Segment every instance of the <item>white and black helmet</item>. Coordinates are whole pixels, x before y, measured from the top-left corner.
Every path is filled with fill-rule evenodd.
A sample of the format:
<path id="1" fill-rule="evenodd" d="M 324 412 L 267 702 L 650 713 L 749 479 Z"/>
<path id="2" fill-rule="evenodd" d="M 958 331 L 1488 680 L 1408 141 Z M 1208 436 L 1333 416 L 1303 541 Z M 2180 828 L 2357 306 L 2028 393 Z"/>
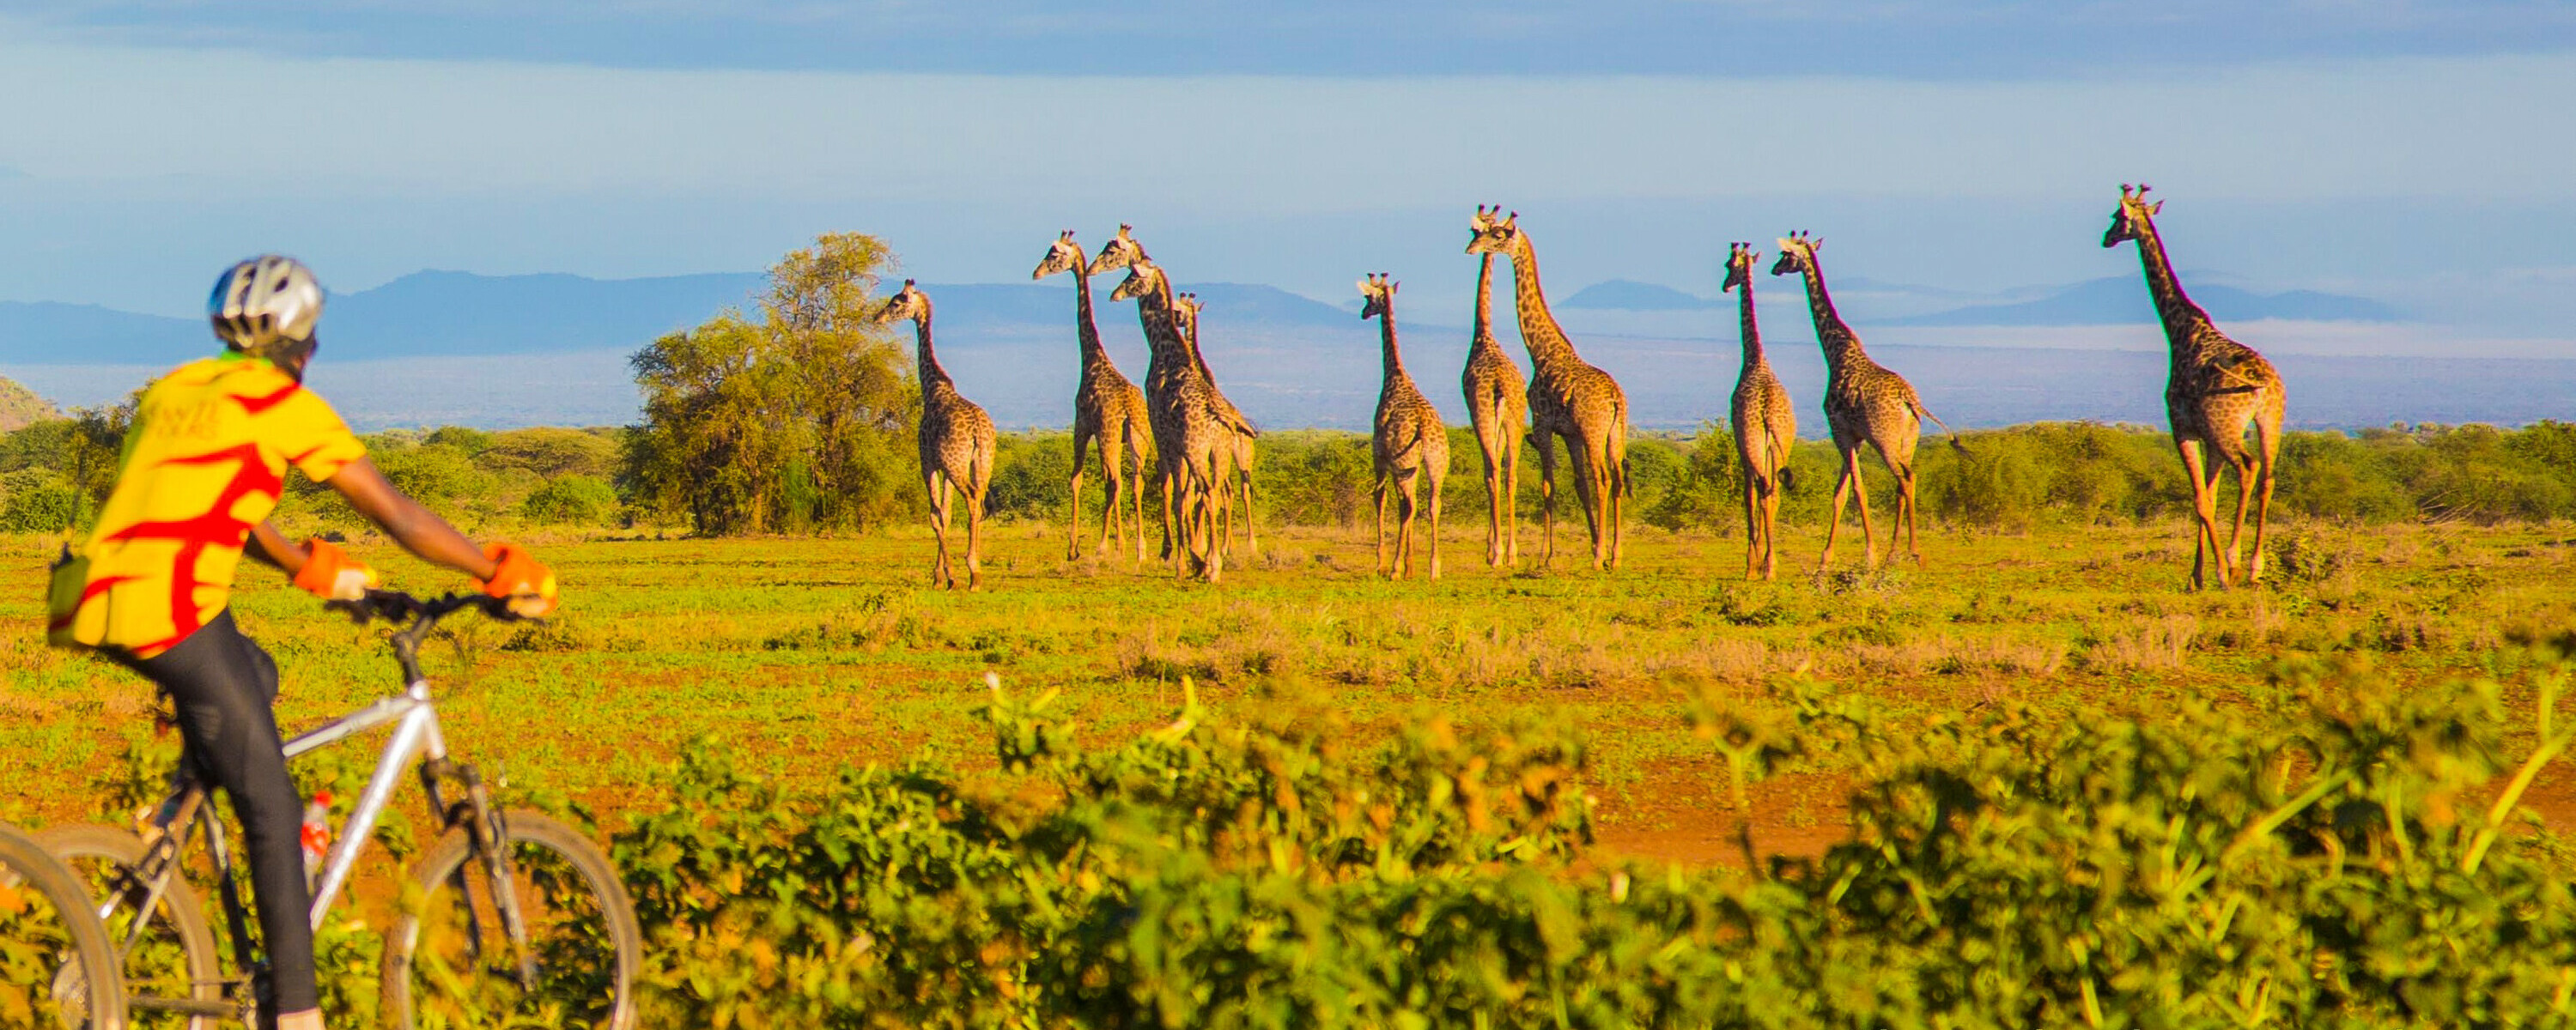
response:
<path id="1" fill-rule="evenodd" d="M 294 259 L 276 255 L 264 255 L 239 262 L 218 278 L 208 301 L 208 315 L 215 335 L 235 350 L 261 357 L 312 340 L 324 303 L 324 294 L 311 270 Z"/>

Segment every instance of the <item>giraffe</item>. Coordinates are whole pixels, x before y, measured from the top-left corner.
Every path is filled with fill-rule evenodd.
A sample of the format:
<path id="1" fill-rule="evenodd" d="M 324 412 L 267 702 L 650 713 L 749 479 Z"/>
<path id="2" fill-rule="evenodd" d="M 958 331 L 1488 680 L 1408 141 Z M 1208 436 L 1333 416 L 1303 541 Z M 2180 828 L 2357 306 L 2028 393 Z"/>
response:
<path id="1" fill-rule="evenodd" d="M 1252 474 L 1258 433 L 1243 414 L 1222 393 L 1205 361 L 1199 335 L 1201 303 L 1194 293 L 1179 293 L 1175 298 L 1173 311 L 1200 375 L 1207 381 L 1216 409 L 1230 432 L 1225 448 L 1224 489 L 1239 490 L 1242 507 L 1242 523 L 1248 556 L 1258 557 Z M 1228 523 L 1233 521 L 1230 503 L 1226 508 Z M 1231 525 L 1224 531 L 1230 539 Z"/>
<path id="2" fill-rule="evenodd" d="M 1073 504 L 1068 532 L 1068 560 L 1078 560 L 1084 452 L 1096 439 L 1104 481 L 1104 512 L 1098 552 L 1121 535 L 1120 524 L 1132 506 L 1136 561 L 1144 561 L 1144 489 L 1148 463 L 1146 451 L 1150 431 L 1144 393 L 1117 370 L 1101 341 L 1095 324 L 1090 280 L 1092 268 L 1085 251 L 1074 242 L 1074 231 L 1064 230 L 1032 273 L 1033 281 L 1066 272 L 1076 275 L 1076 325 L 1082 369 L 1074 403 L 1073 466 L 1069 491 Z"/>
<path id="3" fill-rule="evenodd" d="M 2183 291 L 2152 220 L 2163 204 L 2146 202 L 2147 186 L 2122 185 L 2121 200 L 2101 243 L 2107 249 L 2126 241 L 2136 241 L 2146 280 L 2168 339 L 2170 360 L 2165 399 L 2174 442 L 2190 480 L 2196 525 L 2192 585 L 2196 589 L 2207 586 L 2207 564 L 2215 557 L 2220 588 L 2230 587 L 2248 506 L 2255 507 L 2254 545 L 2243 578 L 2249 584 L 2260 579 L 2264 561 L 2263 541 L 2285 406 L 2285 385 L 2274 367 L 2257 352 L 2225 336 Z M 2215 504 L 2222 461 L 2236 470 L 2240 493 L 2233 527 L 2224 550 L 2218 547 Z M 2257 445 L 2250 451 L 2243 440 L 2250 422 Z"/>
<path id="4" fill-rule="evenodd" d="M 1172 310 L 1173 294 L 1166 273 L 1139 252 L 1127 259 L 1128 277 L 1111 293 L 1112 301 L 1137 299 L 1141 326 L 1153 350 L 1146 383 L 1149 420 L 1156 442 L 1159 475 L 1166 485 L 1166 519 L 1177 542 L 1172 555 L 1176 577 L 1182 575 L 1185 554 L 1202 578 L 1213 584 L 1222 576 L 1224 541 L 1217 531 L 1224 499 L 1220 488 L 1227 428 L 1215 408 L 1206 381 L 1191 360 Z"/>
<path id="5" fill-rule="evenodd" d="M 922 411 L 918 432 L 920 464 L 932 506 L 932 523 L 939 547 L 932 580 L 949 589 L 956 586 L 947 541 L 952 515 L 951 486 L 963 493 L 967 508 L 966 562 L 970 590 L 980 588 L 980 539 L 986 496 L 994 465 L 997 435 L 994 423 L 983 409 L 963 397 L 937 360 L 933 349 L 931 301 L 910 279 L 873 318 L 880 325 L 909 317 L 916 325 L 918 374 L 922 389 Z"/>
<path id="6" fill-rule="evenodd" d="M 1151 259 L 1132 235 L 1132 226 L 1122 223 L 1112 240 L 1103 245 L 1092 265 L 1095 272 L 1123 269 Z M 1223 457 L 1234 458 L 1233 446 L 1240 446 L 1248 467 L 1249 439 L 1258 433 L 1221 394 L 1214 394 L 1214 410 L 1224 430 L 1244 439 L 1229 447 Z M 1174 505 L 1177 484 L 1163 472 L 1168 467 L 1158 458 L 1156 482 L 1162 498 L 1164 532 L 1163 556 L 1173 559 L 1175 534 Z M 1158 308 L 1151 311 L 1141 304 L 1138 312 L 1150 342 L 1158 330 L 1152 320 L 1182 318 L 1177 299 L 1168 296 L 1171 292 L 1166 278 L 1162 291 L 1167 297 Z M 1150 405 L 1158 390 L 1164 389 L 1178 371 L 1158 358 L 1149 363 L 1145 388 Z M 1214 389 L 1213 378 L 1196 352 L 1194 339 L 1186 336 L 1189 364 L 1195 368 L 1210 392 Z M 1158 448 L 1165 442 L 1158 427 L 1156 441 Z"/>
<path id="7" fill-rule="evenodd" d="M 1898 492 L 1896 519 L 1891 523 L 1890 552 L 1900 529 L 1918 566 L 1923 562 L 1915 537 L 1916 475 L 1914 460 L 1922 418 L 1928 417 L 1948 431 L 1949 427 L 1929 412 L 1907 380 L 1869 358 L 1858 336 L 1842 321 L 1833 306 L 1816 254 L 1822 241 L 1802 232 L 1776 240 L 1782 253 L 1770 271 L 1774 276 L 1800 272 L 1807 290 L 1812 321 L 1829 370 L 1824 407 L 1840 460 L 1831 521 L 1818 568 L 1820 573 L 1830 565 L 1842 510 L 1848 500 L 1856 499 L 1861 521 L 1866 563 L 1873 570 L 1878 565 L 1867 495 L 1860 468 L 1860 452 L 1864 443 L 1876 450 L 1895 478 Z M 1961 446 L 1952 432 L 1951 445 Z"/>
<path id="8" fill-rule="evenodd" d="M 1515 301 L 1523 342 L 1533 361 L 1534 375 L 1527 392 L 1533 427 L 1531 438 L 1541 462 L 1544 548 L 1542 564 L 1553 563 L 1554 439 L 1562 438 L 1567 446 L 1575 486 L 1592 537 L 1594 569 L 1617 568 L 1624 553 L 1623 503 L 1629 492 L 1625 442 L 1628 406 L 1623 391 L 1607 373 L 1582 361 L 1547 308 L 1530 238 L 1517 228 L 1517 214 L 1480 206 L 1471 224 L 1470 254 L 1505 254 L 1514 269 Z"/>
<path id="9" fill-rule="evenodd" d="M 1438 413 L 1402 367 L 1393 307 L 1398 284 L 1382 273 L 1362 279 L 1357 285 L 1364 301 L 1361 317 L 1380 319 L 1383 386 L 1373 424 L 1372 446 L 1376 523 L 1373 539 L 1377 547 L 1379 571 L 1396 578 L 1411 577 L 1417 481 L 1428 490 L 1428 578 L 1439 579 L 1439 528 L 1443 487 L 1450 463 L 1446 431 Z M 1388 559 L 1384 522 L 1391 487 L 1400 508 L 1393 564 Z"/>
<path id="10" fill-rule="evenodd" d="M 1488 507 L 1487 566 L 1517 565 L 1517 474 L 1528 412 L 1527 385 L 1519 370 L 1496 341 L 1491 328 L 1491 290 L 1493 254 L 1479 255 L 1479 269 L 1469 356 L 1461 380 L 1471 421 L 1481 450 Z"/>
<path id="11" fill-rule="evenodd" d="M 1789 460 L 1796 438 L 1795 414 L 1788 392 L 1769 366 L 1759 338 L 1753 295 L 1752 271 L 1759 257 L 1748 242 L 1731 243 L 1721 291 L 1739 290 L 1740 326 L 1743 362 L 1731 405 L 1731 423 L 1744 480 L 1744 502 L 1748 536 L 1747 579 L 1771 580 L 1776 573 L 1775 536 L 1780 490 L 1790 482 Z"/>

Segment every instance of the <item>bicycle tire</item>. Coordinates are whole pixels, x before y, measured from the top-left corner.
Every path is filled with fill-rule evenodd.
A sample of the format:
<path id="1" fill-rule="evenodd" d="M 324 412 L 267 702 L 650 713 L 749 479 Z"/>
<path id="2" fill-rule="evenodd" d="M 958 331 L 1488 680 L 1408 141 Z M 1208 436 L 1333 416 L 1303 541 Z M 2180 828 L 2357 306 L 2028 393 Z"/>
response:
<path id="1" fill-rule="evenodd" d="M 68 1030 L 123 1030 L 126 1022 L 126 1002 L 115 947 L 98 917 L 92 896 L 74 872 L 32 838 L 10 826 L 0 825 L 0 913 L 16 933 L 32 934 L 18 942 L 56 949 L 51 954 L 21 955 L 41 963 L 27 995 L 7 1001 L 24 1002 L 35 1027 Z M 46 910 L 37 911 L 21 889 L 31 891 Z"/>
<path id="2" fill-rule="evenodd" d="M 183 874 L 172 876 L 150 928 L 120 964 L 128 1016 L 127 1025 L 138 1030 L 179 1027 L 189 1030 L 212 1030 L 220 1021 L 214 1016 L 177 1014 L 153 1008 L 157 1001 L 223 1001 L 224 984 L 216 942 L 195 893 Z M 105 921 L 105 929 L 117 946 L 122 946 L 133 907 L 140 904 L 144 891 L 135 868 L 144 858 L 145 846 L 132 832 L 102 824 L 48 827 L 33 838 L 67 866 L 102 902 L 113 897 L 116 908 Z"/>
<path id="3" fill-rule="evenodd" d="M 408 901 L 386 943 L 381 994 L 383 1025 L 396 1030 L 428 1030 L 536 1018 L 552 1025 L 631 1030 L 636 1018 L 635 981 L 642 950 L 640 929 L 629 898 L 606 855 L 586 837 L 558 821 L 530 811 L 508 811 L 502 820 L 533 947 L 548 958 L 547 971 L 561 974 L 528 991 L 516 982 L 515 969 L 501 968 L 514 958 L 490 906 L 490 887 L 465 827 L 451 827 L 426 853 L 416 869 L 417 901 Z M 461 923 L 470 918 L 488 942 L 500 942 L 497 953 L 477 953 Z M 494 1006 L 515 1010 L 496 1015 Z"/>

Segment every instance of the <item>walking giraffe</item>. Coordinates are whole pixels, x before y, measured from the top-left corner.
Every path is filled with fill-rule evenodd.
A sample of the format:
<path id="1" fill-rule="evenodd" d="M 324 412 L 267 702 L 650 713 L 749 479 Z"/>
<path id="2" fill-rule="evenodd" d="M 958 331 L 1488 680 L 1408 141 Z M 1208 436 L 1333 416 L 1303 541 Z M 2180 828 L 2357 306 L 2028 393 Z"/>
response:
<path id="1" fill-rule="evenodd" d="M 1528 415 L 1527 382 L 1496 340 L 1491 329 L 1491 290 L 1493 254 L 1480 254 L 1470 351 L 1461 379 L 1468 410 L 1481 453 L 1488 506 L 1487 565 L 1517 564 L 1517 475 Z"/>
<path id="2" fill-rule="evenodd" d="M 2196 525 L 2193 588 L 2207 586 L 2206 567 L 2215 555 L 2221 589 L 2231 585 L 2248 506 L 2255 508 L 2255 533 L 2244 581 L 2259 581 L 2264 563 L 2263 541 L 2285 406 L 2285 386 L 2275 368 L 2257 352 L 2225 336 L 2183 291 L 2152 220 L 2163 204 L 2146 202 L 2147 186 L 2123 186 L 2121 199 L 2101 244 L 2108 249 L 2124 241 L 2136 241 L 2146 280 L 2168 340 L 2170 360 L 2165 398 L 2174 443 L 2190 480 Z M 2240 489 L 2234 524 L 2224 550 L 2217 546 L 2215 492 L 2222 467 L 2214 457 L 2235 469 Z M 2257 446 L 2249 451 L 2244 440 L 2250 422 Z"/>
<path id="3" fill-rule="evenodd" d="M 1104 348 L 1095 323 L 1090 278 L 1093 270 L 1083 249 L 1075 243 L 1073 230 L 1064 230 L 1032 273 L 1033 281 L 1069 271 L 1076 276 L 1076 325 L 1080 354 L 1080 377 L 1074 403 L 1073 464 L 1069 491 L 1072 506 L 1068 534 L 1068 560 L 1079 560 L 1080 511 L 1085 452 L 1096 439 L 1104 483 L 1104 512 L 1098 551 L 1120 536 L 1120 527 L 1132 507 L 1136 561 L 1144 560 L 1144 493 L 1148 464 L 1146 448 L 1150 431 L 1143 392 L 1119 372 Z"/>
<path id="4" fill-rule="evenodd" d="M 1112 293 L 1111 300 L 1137 300 L 1140 323 L 1153 351 L 1145 386 L 1150 424 L 1156 440 L 1158 475 L 1165 484 L 1165 516 L 1176 543 L 1172 555 L 1176 577 L 1181 575 L 1184 556 L 1202 578 L 1213 584 L 1222 576 L 1224 541 L 1218 530 L 1224 498 L 1220 488 L 1227 429 L 1214 409 L 1207 382 L 1190 358 L 1172 311 L 1173 295 L 1167 275 L 1140 252 L 1124 260 L 1130 274 Z"/>
<path id="5" fill-rule="evenodd" d="M 967 506 L 966 561 L 970 590 L 980 588 L 980 540 L 986 497 L 994 465 L 997 435 L 993 421 L 983 409 L 964 398 L 937 360 L 933 349 L 931 301 L 910 280 L 874 317 L 879 325 L 908 317 L 916 326 L 918 375 L 922 390 L 922 411 L 918 431 L 920 466 L 930 498 L 938 553 L 932 581 L 950 589 L 956 586 L 947 543 L 952 514 L 952 486 L 962 493 Z"/>
<path id="6" fill-rule="evenodd" d="M 1867 567 L 1876 569 L 1878 561 L 1867 495 L 1860 468 L 1860 451 L 1864 443 L 1877 451 L 1896 480 L 1898 492 L 1897 520 L 1891 527 L 1890 552 L 1900 529 L 1918 566 L 1923 562 L 1915 536 L 1916 480 L 1914 458 L 1923 416 L 1949 429 L 1928 411 L 1909 382 L 1868 357 L 1858 336 L 1842 321 L 1833 307 L 1816 254 L 1822 242 L 1802 232 L 1777 241 L 1782 253 L 1770 272 L 1778 276 L 1800 271 L 1807 290 L 1813 324 L 1829 370 L 1824 409 L 1841 460 L 1828 532 L 1818 571 L 1830 566 L 1841 514 L 1847 499 L 1858 499 Z"/>
<path id="7" fill-rule="evenodd" d="M 1194 293 L 1179 293 L 1174 300 L 1173 311 L 1199 373 L 1208 383 L 1215 408 L 1230 433 L 1223 454 L 1225 465 L 1221 471 L 1220 490 L 1239 491 L 1242 507 L 1241 519 L 1248 556 L 1258 557 L 1252 470 L 1258 433 L 1243 414 L 1226 398 L 1206 363 L 1199 336 L 1201 302 Z M 1230 540 L 1233 517 L 1230 503 L 1225 508 L 1227 525 L 1223 531 Z"/>
<path id="8" fill-rule="evenodd" d="M 1439 578 L 1439 529 L 1443 487 L 1449 467 L 1448 440 L 1438 413 L 1403 368 L 1392 304 L 1399 285 L 1382 273 L 1359 281 L 1358 288 L 1364 300 L 1361 318 L 1378 317 L 1381 327 L 1383 386 L 1373 424 L 1372 446 L 1376 523 L 1373 539 L 1378 549 L 1378 570 L 1396 578 L 1410 578 L 1413 566 L 1413 530 L 1417 508 L 1417 479 L 1428 491 L 1429 579 Z M 1399 503 L 1399 520 L 1393 564 L 1388 561 L 1385 537 L 1385 515 L 1390 487 Z"/>
<path id="9" fill-rule="evenodd" d="M 1731 243 L 1721 292 L 1738 289 L 1743 362 L 1731 405 L 1731 422 L 1744 480 L 1744 501 L 1748 538 L 1747 579 L 1771 580 L 1776 573 L 1775 536 L 1780 491 L 1789 483 L 1789 461 L 1796 438 L 1794 410 L 1788 393 L 1768 364 L 1759 338 L 1753 295 L 1752 270 L 1759 256 L 1747 242 Z"/>
<path id="10" fill-rule="evenodd" d="M 1517 216 L 1481 206 L 1471 223 L 1472 237 L 1467 254 L 1505 254 L 1513 265 L 1516 307 L 1522 339 L 1533 360 L 1534 375 L 1527 392 L 1533 427 L 1531 438 L 1541 461 L 1544 541 L 1543 563 L 1553 563 L 1554 439 L 1562 438 L 1567 446 L 1575 487 L 1592 537 L 1594 569 L 1617 568 L 1624 554 L 1623 503 L 1629 492 L 1625 442 L 1628 407 L 1623 391 L 1607 373 L 1582 361 L 1547 308 L 1532 245 L 1516 223 Z"/>

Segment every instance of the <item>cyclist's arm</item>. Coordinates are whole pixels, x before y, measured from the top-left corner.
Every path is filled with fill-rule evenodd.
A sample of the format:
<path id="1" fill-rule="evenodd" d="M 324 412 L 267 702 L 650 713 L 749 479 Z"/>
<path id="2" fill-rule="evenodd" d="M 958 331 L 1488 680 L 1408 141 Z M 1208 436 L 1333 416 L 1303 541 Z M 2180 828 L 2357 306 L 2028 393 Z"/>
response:
<path id="1" fill-rule="evenodd" d="M 282 570 L 291 576 L 301 571 L 309 555 L 304 547 L 293 542 L 269 522 L 264 521 L 253 528 L 251 538 L 252 546 L 245 549 L 245 553 L 259 561 Z"/>
<path id="2" fill-rule="evenodd" d="M 496 562 L 485 557 L 482 550 L 448 523 L 395 488 L 368 459 L 361 458 L 346 465 L 326 481 L 358 511 L 379 526 L 402 547 L 419 558 L 486 580 L 497 573 Z"/>

